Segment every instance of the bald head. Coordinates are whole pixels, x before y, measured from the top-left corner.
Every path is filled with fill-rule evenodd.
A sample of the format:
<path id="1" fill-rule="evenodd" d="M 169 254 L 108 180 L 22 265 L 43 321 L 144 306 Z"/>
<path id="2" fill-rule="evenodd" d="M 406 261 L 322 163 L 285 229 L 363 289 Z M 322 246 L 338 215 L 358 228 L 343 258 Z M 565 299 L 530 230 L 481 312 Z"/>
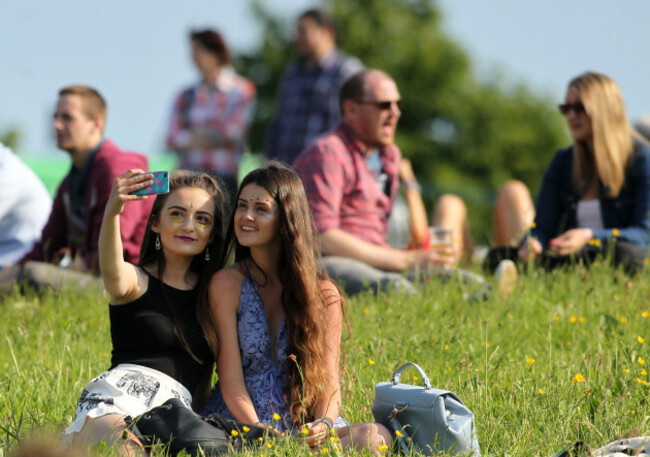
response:
<path id="1" fill-rule="evenodd" d="M 357 137 L 369 147 L 381 147 L 394 143 L 394 135 L 401 112 L 399 106 L 401 99 L 397 85 L 391 77 L 381 70 L 370 69 L 359 72 L 347 79 L 340 90 L 339 99 L 343 122 L 350 127 Z"/>

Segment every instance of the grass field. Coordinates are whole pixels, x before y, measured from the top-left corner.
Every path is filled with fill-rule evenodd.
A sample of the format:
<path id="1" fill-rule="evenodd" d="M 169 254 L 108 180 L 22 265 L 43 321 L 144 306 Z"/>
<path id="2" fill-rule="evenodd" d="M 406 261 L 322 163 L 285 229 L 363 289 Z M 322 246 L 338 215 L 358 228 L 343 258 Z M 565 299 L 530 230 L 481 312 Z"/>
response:
<path id="1" fill-rule="evenodd" d="M 482 455 L 547 456 L 580 439 L 597 448 L 627 433 L 649 434 L 648 415 L 650 347 L 650 272 L 631 280 L 601 264 L 588 271 L 580 270 L 547 274 L 537 271 L 520 278 L 516 292 L 505 301 L 493 296 L 482 302 L 463 301 L 461 285 L 453 282 L 443 285 L 434 281 L 424 287 L 420 297 L 408 298 L 397 295 L 361 296 L 347 300 L 352 335 L 344 344 L 343 377 L 344 416 L 352 422 L 372 420 L 371 411 L 375 383 L 389 379 L 394 369 L 406 361 L 415 361 L 426 370 L 434 386 L 455 391 L 475 413 Z M 82 294 L 72 290 L 59 293 L 13 295 L 0 304 L 4 318 L 0 324 L 0 454 L 4 454 L 17 440 L 34 430 L 49 429 L 60 430 L 71 421 L 78 396 L 88 380 L 109 366 L 111 351 L 106 297 Z M 263 450 L 262 454 L 295 455 L 302 448 L 286 445 Z M 402 377 L 403 381 L 416 383 L 414 370 Z"/>

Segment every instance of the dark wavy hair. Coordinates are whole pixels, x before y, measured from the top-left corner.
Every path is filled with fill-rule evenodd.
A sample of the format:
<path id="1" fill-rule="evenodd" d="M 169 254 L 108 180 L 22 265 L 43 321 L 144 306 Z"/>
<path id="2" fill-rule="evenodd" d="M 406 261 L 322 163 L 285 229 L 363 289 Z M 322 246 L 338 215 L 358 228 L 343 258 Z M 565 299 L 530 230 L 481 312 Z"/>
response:
<path id="1" fill-rule="evenodd" d="M 281 256 L 278 260 L 280 280 L 282 284 L 282 302 L 289 339 L 289 354 L 295 356 L 295 362 L 291 361 L 287 363 L 287 388 L 284 398 L 295 423 L 314 420 L 314 406 L 323 393 L 326 384 L 325 353 L 327 348 L 326 333 L 328 322 L 326 314 L 327 306 L 339 297 L 331 290 L 323 294 L 323 281 L 328 281 L 329 277 L 318 269 L 316 260 L 320 254 L 315 235 L 316 230 L 310 214 L 306 193 L 301 180 L 291 168 L 278 161 L 270 161 L 264 166 L 249 173 L 243 180 L 238 190 L 236 202 L 242 190 L 247 185 L 253 183 L 265 189 L 277 202 L 280 218 Z M 249 248 L 239 244 L 234 233 L 234 215 L 237 204 L 235 203 L 228 225 L 226 236 L 227 247 L 224 251 L 224 259 L 231 255 L 234 248 L 235 262 L 247 261 L 242 264 L 254 265 Z"/>
<path id="2" fill-rule="evenodd" d="M 210 261 L 205 260 L 205 251 L 195 256 L 190 265 L 188 272 L 196 274 L 198 278 L 196 287 L 198 291 L 196 309 L 198 322 L 201 326 L 208 344 L 216 344 L 216 329 L 212 320 L 207 297 L 209 281 L 214 273 L 223 267 L 223 260 L 224 234 L 227 197 L 217 180 L 207 173 L 183 170 L 175 170 L 170 173 L 169 182 L 170 193 L 158 195 L 153 205 L 142 244 L 138 266 L 153 266 L 157 268 L 158 278 L 162 281 L 166 261 L 163 250 L 155 250 L 156 233 L 151 230 L 154 221 L 160 221 L 161 213 L 167 199 L 171 193 L 182 188 L 196 188 L 205 190 L 213 199 L 215 211 L 211 235 L 211 239 L 206 248 L 210 254 Z M 190 349 L 178 318 L 178 307 L 184 304 L 167 301 L 172 314 L 175 332 L 181 342 L 195 360 L 201 362 Z"/>

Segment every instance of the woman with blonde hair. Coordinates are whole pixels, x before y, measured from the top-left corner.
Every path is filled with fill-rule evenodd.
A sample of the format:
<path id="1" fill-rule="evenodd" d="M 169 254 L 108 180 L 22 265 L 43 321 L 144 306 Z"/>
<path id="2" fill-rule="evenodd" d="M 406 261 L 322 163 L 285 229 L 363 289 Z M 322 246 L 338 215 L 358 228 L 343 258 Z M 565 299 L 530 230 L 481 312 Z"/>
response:
<path id="1" fill-rule="evenodd" d="M 328 428 L 334 427 L 342 445 L 377 451 L 391 440 L 389 431 L 380 424 L 368 423 L 350 425 L 338 416 L 342 405 L 339 375 L 341 337 L 344 324 L 343 301 L 338 288 L 327 276 L 318 270 L 314 229 L 304 188 L 300 179 L 290 168 L 278 162 L 272 162 L 264 167 L 250 172 L 241 183 L 226 236 L 227 247 L 234 248 L 235 264 L 218 272 L 213 276 L 209 297 L 219 341 L 212 348 L 216 356 L 219 380 L 203 413 L 217 413 L 244 423 L 261 425 L 278 432 L 294 433 L 299 429 L 311 447 L 319 446 L 327 435 Z"/>
<path id="2" fill-rule="evenodd" d="M 545 173 L 535 209 L 526 186 L 517 181 L 509 181 L 500 191 L 495 209 L 495 244 L 502 246 L 517 246 L 518 249 L 491 251 L 489 260 L 494 264 L 499 257 L 509 257 L 527 260 L 530 256 L 543 257 L 550 268 L 578 259 L 589 262 L 599 253 L 613 253 L 613 264 L 621 264 L 628 273 L 634 274 L 642 268 L 650 239 L 650 148 L 629 124 L 619 86 L 610 78 L 600 73 L 586 72 L 570 81 L 563 104 L 558 107 L 566 119 L 574 144 L 558 151 Z M 532 225 L 529 236 L 524 236 Z"/>

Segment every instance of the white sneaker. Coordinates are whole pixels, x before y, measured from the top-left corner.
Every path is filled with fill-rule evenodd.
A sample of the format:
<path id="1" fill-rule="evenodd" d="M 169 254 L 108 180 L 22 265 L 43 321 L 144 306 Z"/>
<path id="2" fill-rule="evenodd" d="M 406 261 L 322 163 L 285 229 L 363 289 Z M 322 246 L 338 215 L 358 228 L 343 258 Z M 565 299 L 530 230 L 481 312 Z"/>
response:
<path id="1" fill-rule="evenodd" d="M 499 295 L 501 299 L 507 299 L 510 294 L 514 291 L 518 277 L 517 265 L 511 260 L 506 259 L 499 262 L 494 274 L 498 288 Z"/>

